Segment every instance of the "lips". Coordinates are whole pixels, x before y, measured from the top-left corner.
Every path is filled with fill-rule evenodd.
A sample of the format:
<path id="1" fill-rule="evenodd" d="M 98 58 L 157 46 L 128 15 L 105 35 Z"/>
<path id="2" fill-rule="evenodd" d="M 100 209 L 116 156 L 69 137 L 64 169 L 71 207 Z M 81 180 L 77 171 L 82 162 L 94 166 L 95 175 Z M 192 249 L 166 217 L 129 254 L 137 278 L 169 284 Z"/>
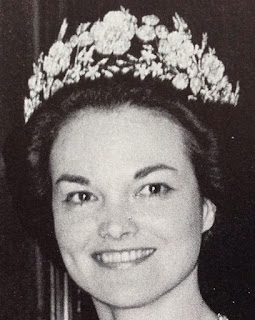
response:
<path id="1" fill-rule="evenodd" d="M 100 266 L 109 268 L 114 269 L 125 269 L 140 263 L 148 259 L 156 250 L 157 249 L 151 248 L 145 248 L 143 249 L 133 249 L 129 250 L 113 251 L 107 251 L 97 252 L 92 255 L 92 257 Z"/>

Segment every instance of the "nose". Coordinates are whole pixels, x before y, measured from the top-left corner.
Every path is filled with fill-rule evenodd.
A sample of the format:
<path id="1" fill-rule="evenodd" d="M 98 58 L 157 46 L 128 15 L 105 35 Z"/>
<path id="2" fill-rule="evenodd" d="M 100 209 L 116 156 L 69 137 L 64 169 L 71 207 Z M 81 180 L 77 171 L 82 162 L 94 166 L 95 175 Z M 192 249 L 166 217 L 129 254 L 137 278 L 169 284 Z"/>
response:
<path id="1" fill-rule="evenodd" d="M 136 235 L 139 229 L 137 224 L 132 217 L 129 210 L 128 210 L 122 206 L 111 206 L 111 208 L 107 210 L 102 213 L 103 215 L 102 220 L 99 224 L 98 232 L 100 237 L 112 239 L 116 240 L 120 240 L 126 237 L 132 237 Z"/>

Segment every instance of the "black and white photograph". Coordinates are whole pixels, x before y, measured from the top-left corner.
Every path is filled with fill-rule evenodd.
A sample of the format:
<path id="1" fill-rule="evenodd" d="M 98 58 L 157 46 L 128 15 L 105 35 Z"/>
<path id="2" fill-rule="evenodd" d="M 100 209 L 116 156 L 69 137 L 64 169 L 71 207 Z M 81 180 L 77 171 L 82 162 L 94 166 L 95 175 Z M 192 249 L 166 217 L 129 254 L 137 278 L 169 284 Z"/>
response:
<path id="1" fill-rule="evenodd" d="M 253 320 L 255 316 L 255 20 L 255 2 L 247 0 L 1 0 L 0 5 L 1 36 L 0 167 L 0 319 L 7 320 Z"/>

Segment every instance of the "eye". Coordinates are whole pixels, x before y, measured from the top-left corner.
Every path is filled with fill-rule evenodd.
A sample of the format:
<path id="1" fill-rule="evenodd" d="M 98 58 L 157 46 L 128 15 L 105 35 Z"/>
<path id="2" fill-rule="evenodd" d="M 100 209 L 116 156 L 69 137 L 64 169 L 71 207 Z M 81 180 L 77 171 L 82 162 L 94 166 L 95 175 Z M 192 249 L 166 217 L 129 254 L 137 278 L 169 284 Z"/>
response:
<path id="1" fill-rule="evenodd" d="M 82 205 L 87 202 L 94 202 L 98 200 L 98 199 L 93 193 L 89 192 L 81 191 L 77 191 L 79 192 L 72 192 L 68 194 L 65 201 L 68 203 L 71 203 L 77 205 Z"/>
<path id="2" fill-rule="evenodd" d="M 164 183 L 154 183 L 152 184 L 148 184 L 141 188 L 138 194 L 139 196 L 148 197 L 158 196 L 158 197 L 162 196 L 163 197 L 167 195 L 171 190 L 174 190 L 171 187 Z"/>

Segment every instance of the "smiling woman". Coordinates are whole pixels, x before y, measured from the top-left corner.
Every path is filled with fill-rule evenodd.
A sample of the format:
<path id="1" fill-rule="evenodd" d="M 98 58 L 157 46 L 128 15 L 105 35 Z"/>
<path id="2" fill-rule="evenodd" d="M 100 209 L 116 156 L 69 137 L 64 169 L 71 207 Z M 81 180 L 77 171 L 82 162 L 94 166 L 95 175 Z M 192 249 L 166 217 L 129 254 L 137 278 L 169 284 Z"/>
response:
<path id="1" fill-rule="evenodd" d="M 27 125 L 25 139 L 27 148 L 26 176 L 22 178 L 24 202 L 22 208 L 26 207 L 26 214 L 32 213 L 29 219 L 25 218 L 47 252 L 56 260 L 58 256 L 52 243 L 56 237 L 64 263 L 70 275 L 81 288 L 90 293 L 101 319 L 110 319 L 113 311 L 117 318 L 154 319 L 160 315 L 161 319 L 177 319 L 181 317 L 189 319 L 216 318 L 203 301 L 198 288 L 197 269 L 202 237 L 213 225 L 221 187 L 216 137 L 187 107 L 204 108 L 203 102 L 183 102 L 182 94 L 169 90 L 161 83 L 154 80 L 144 82 L 142 88 L 139 81 L 122 76 L 122 82 L 100 80 L 89 83 L 85 82 L 63 89 L 46 102 L 43 108 L 36 110 Z M 51 219 L 53 211 L 54 227 Z"/>
<path id="2" fill-rule="evenodd" d="M 124 320 L 129 319 L 150 320 L 161 319 L 204 320 L 227 319 L 213 312 L 202 298 L 198 283 L 198 264 L 201 246 L 217 218 L 216 209 L 220 204 L 222 189 L 219 148 L 216 135 L 206 119 L 206 113 L 221 103 L 237 104 L 238 88 L 234 93 L 224 74 L 224 67 L 211 50 L 203 56 L 206 44 L 206 36 L 201 49 L 193 45 L 187 25 L 177 14 L 174 18 L 176 31 L 171 33 L 162 25 L 156 26 L 160 20 L 155 16 L 144 17 L 142 26 L 138 28 L 135 18 L 122 8 L 120 12 L 112 12 L 106 15 L 104 22 L 95 23 L 90 32 L 86 31 L 87 26 L 81 25 L 76 35 L 67 46 L 62 42 L 67 25 L 64 21 L 58 40 L 51 49 L 48 57 L 39 57 L 39 65 L 34 67 L 35 74 L 30 80 L 30 98 L 25 101 L 25 114 L 27 122 L 22 139 L 22 153 L 19 159 L 23 169 L 14 175 L 13 192 L 23 219 L 50 257 L 57 262 L 63 262 L 69 274 L 80 288 L 91 295 L 100 320 Z M 144 41 L 140 60 L 128 54 L 124 58 L 129 59 L 128 63 L 119 58 L 128 51 L 135 33 L 140 41 Z M 111 26 L 111 17 L 129 33 L 119 35 L 121 39 L 114 39 L 115 26 Z M 147 42 L 155 40 L 157 34 L 159 54 L 155 54 Z M 100 59 L 96 66 L 91 56 L 93 49 L 97 51 L 94 58 L 101 55 L 110 57 Z M 74 67 L 70 65 L 71 51 L 77 46 Z M 169 58 L 173 46 L 184 55 Z M 112 37 L 114 51 L 110 47 L 104 36 Z M 69 65 L 62 81 L 53 78 L 63 73 Z M 98 71 L 109 60 L 110 64 Z M 84 80 L 79 75 L 87 73 Z M 78 53 L 83 45 L 86 50 Z M 122 73 L 116 72 L 123 66 Z"/>
<path id="3" fill-rule="evenodd" d="M 129 308 L 142 306 L 156 300 L 162 295 L 171 292 L 170 296 L 176 296 L 176 302 L 185 291 L 181 290 L 173 290 L 182 282 L 190 283 L 196 279 L 196 264 L 200 248 L 201 234 L 212 226 L 214 220 L 215 206 L 200 194 L 197 181 L 185 147 L 183 129 L 163 116 L 155 115 L 152 111 L 122 103 L 115 111 L 110 112 L 89 110 L 80 112 L 61 128 L 51 150 L 50 166 L 53 188 L 53 197 L 52 201 L 56 234 L 64 262 L 72 277 L 82 288 L 91 293 L 96 302 L 101 300 L 110 305 Z M 56 184 L 60 177 L 66 173 L 82 178 L 75 181 L 64 180 Z"/>

